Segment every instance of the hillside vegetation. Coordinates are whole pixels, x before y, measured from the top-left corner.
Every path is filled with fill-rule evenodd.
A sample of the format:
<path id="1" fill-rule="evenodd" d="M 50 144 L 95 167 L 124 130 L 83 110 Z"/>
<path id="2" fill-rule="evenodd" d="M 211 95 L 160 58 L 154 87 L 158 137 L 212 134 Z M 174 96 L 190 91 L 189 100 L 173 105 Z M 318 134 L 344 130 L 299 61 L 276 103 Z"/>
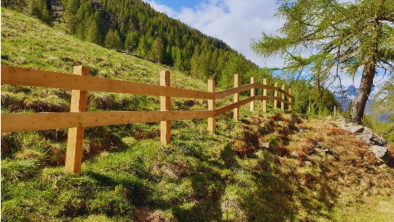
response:
<path id="1" fill-rule="evenodd" d="M 2 2 L 2 6 L 16 9 L 37 18 L 46 23 L 58 29 L 64 30 L 82 40 L 88 41 L 107 48 L 121 50 L 150 60 L 155 62 L 172 66 L 196 78 L 202 79 L 213 78 L 225 86 L 232 83 L 232 73 L 245 73 L 258 68 L 256 64 L 252 63 L 221 40 L 208 36 L 195 29 L 188 26 L 178 20 L 173 19 L 152 9 L 150 5 L 140 0 L 102 0 L 98 1 L 84 0 L 57 0 L 53 1 L 47 0 L 21 0 L 12 2 L 7 1 Z"/>
<path id="2" fill-rule="evenodd" d="M 207 120 L 172 121 L 172 143 L 164 147 L 159 140 L 159 127 L 157 123 L 85 128 L 84 159 L 81 175 L 71 175 L 64 172 L 65 145 L 67 134 L 65 129 L 19 133 L 2 134 L 1 143 L 1 196 L 3 221 L 392 221 L 394 211 L 393 207 L 394 173 L 393 169 L 377 160 L 368 150 L 368 146 L 340 128 L 335 121 L 309 119 L 305 116 L 269 109 L 269 114 L 261 114 L 261 103 L 257 102 L 256 113 L 249 112 L 246 106 L 241 109 L 241 122 L 232 121 L 232 112 L 217 117 L 217 134 L 212 136 L 207 133 Z M 2 8 L 2 43 L 1 62 L 6 65 L 71 73 L 73 66 L 82 64 L 91 67 L 91 76 L 157 84 L 159 70 L 171 69 L 171 85 L 182 88 L 205 90 L 207 86 L 205 82 L 196 80 L 173 69 L 87 43 L 52 28 L 22 14 Z M 4 85 L 1 94 L 2 113 L 15 112 L 69 111 L 70 92 L 61 90 L 10 86 Z M 88 110 L 158 110 L 158 98 L 154 97 L 101 93 L 89 93 Z M 206 101 L 173 99 L 171 109 L 206 109 Z M 230 102 L 228 98 L 219 102 L 218 107 Z M 326 155 L 325 149 L 331 150 Z"/>

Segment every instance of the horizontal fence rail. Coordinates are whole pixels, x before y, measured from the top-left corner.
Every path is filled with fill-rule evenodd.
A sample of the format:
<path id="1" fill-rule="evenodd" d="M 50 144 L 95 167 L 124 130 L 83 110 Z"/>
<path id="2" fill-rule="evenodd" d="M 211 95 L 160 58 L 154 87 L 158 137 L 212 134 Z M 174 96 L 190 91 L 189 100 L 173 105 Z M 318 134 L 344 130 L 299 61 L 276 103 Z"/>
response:
<path id="1" fill-rule="evenodd" d="M 72 90 L 70 112 L 28 113 L 21 113 L 1 114 L 1 133 L 69 128 L 68 135 L 66 161 L 66 171 L 73 173 L 80 173 L 82 159 L 83 132 L 85 127 L 154 122 L 161 122 L 161 143 L 166 144 L 170 143 L 170 121 L 192 119 L 208 119 L 208 132 L 215 133 L 215 117 L 234 109 L 234 119 L 239 120 L 239 107 L 250 103 L 250 110 L 254 112 L 255 101 L 263 100 L 263 112 L 267 111 L 267 101 L 274 101 L 274 108 L 278 108 L 276 103 L 281 102 L 281 109 L 284 110 L 285 104 L 291 110 L 292 100 L 291 89 L 286 93 L 284 84 L 280 87 L 267 85 L 268 80 L 264 79 L 264 84 L 255 83 L 255 78 L 251 77 L 251 84 L 239 86 L 239 74 L 234 74 L 234 88 L 219 92 L 215 92 L 215 83 L 212 79 L 208 81 L 208 92 L 170 87 L 170 75 L 169 71 L 160 72 L 160 86 L 156 85 L 115 80 L 93 77 L 89 76 L 89 68 L 78 66 L 74 67 L 74 74 L 69 74 L 14 67 L 1 65 L 1 84 L 54 88 Z M 160 96 L 161 111 L 112 111 L 86 112 L 87 95 L 89 91 L 135 94 L 140 95 Z M 208 110 L 202 111 L 170 111 L 171 97 L 201 99 L 208 101 Z M 216 108 L 215 101 L 229 96 L 234 96 L 234 103 L 220 108 Z M 239 101 L 239 93 L 243 92 L 250 90 L 250 97 Z M 256 95 L 256 89 L 263 89 L 263 96 Z M 267 90 L 274 91 L 274 96 L 267 96 Z"/>
<path id="2" fill-rule="evenodd" d="M 104 112 L 70 112 L 48 113 L 37 113 L 15 114 L 2 114 L 2 133 L 15 132 L 57 129 L 79 127 L 104 126 L 109 125 L 118 125 L 136 123 L 142 123 L 179 120 L 196 119 L 201 119 L 211 117 L 215 114 L 213 111 L 106 111 Z"/>
<path id="3" fill-rule="evenodd" d="M 215 95 L 207 92 L 183 89 L 153 85 L 149 84 L 129 82 L 117 80 L 99 78 L 88 76 L 84 76 L 37 70 L 12 67 L 2 65 L 1 70 L 1 84 L 19 85 L 62 89 L 71 90 L 96 91 L 104 92 L 123 93 L 142 95 L 159 96 L 164 96 L 184 98 L 203 99 L 211 99 Z"/>

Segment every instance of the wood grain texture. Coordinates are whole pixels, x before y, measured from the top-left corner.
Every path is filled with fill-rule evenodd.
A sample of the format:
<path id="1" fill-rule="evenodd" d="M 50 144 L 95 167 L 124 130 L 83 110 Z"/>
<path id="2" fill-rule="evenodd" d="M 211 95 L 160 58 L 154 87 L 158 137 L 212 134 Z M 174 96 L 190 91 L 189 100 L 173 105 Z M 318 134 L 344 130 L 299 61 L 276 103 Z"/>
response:
<path id="1" fill-rule="evenodd" d="M 291 96 L 288 96 L 288 100 L 289 104 L 288 102 L 289 105 L 288 108 L 290 112 L 292 109 L 292 98 L 291 94 L 292 96 L 292 91 L 290 87 L 289 90 L 289 95 Z"/>
<path id="2" fill-rule="evenodd" d="M 255 100 L 261 100 L 274 101 L 276 100 L 280 102 L 284 102 L 285 104 L 289 104 L 289 101 L 285 100 L 280 99 L 282 98 L 271 96 L 255 96 Z"/>
<path id="3" fill-rule="evenodd" d="M 201 91 L 175 88 L 173 87 L 167 87 L 141 83 L 137 83 L 124 81 L 99 78 L 88 76 L 80 76 L 54 72 L 20 68 L 2 65 L 1 68 L 2 75 L 1 76 L 1 84 L 5 84 L 54 88 L 74 90 L 108 92 L 119 93 L 123 93 L 143 95 L 176 97 L 183 98 L 206 99 L 212 99 L 215 95 L 212 93 Z"/>
<path id="4" fill-rule="evenodd" d="M 67 172 L 74 174 L 81 172 L 82 158 L 82 154 L 84 135 L 84 127 L 74 127 L 68 129 L 67 149 L 66 153 L 65 168 Z M 70 105 L 70 112 L 75 113 L 86 112 L 87 95 L 87 91 L 77 90 L 72 90 L 71 100 Z M 74 66 L 74 74 L 80 76 L 89 76 L 89 70 L 87 67 L 79 66 Z"/>
<path id="5" fill-rule="evenodd" d="M 234 109 L 233 118 L 235 121 L 239 121 L 239 106 L 236 106 Z M 234 88 L 240 87 L 239 86 L 239 76 L 238 74 L 234 74 Z M 239 94 L 238 92 L 234 94 L 233 99 L 234 103 L 237 104 L 235 103 L 239 102 Z"/>
<path id="6" fill-rule="evenodd" d="M 56 113 L 35 113 L 13 114 L 1 114 L 1 120 L 2 122 L 1 127 L 2 133 L 13 132 L 33 131 L 38 130 L 60 129 L 78 127 L 102 126 L 111 125 L 119 125 L 137 123 L 157 122 L 164 121 L 182 120 L 191 119 L 201 119 L 210 117 L 214 115 L 214 111 L 112 111 L 110 112 L 92 112 L 70 113 L 66 112 Z"/>
<path id="7" fill-rule="evenodd" d="M 255 100 L 255 97 L 250 97 L 248 98 L 243 100 L 236 103 L 231 104 L 227 106 L 223 107 L 219 109 L 216 109 L 215 114 L 217 116 L 225 113 L 229 111 L 244 105 L 250 103 L 250 102 Z"/>
<path id="8" fill-rule="evenodd" d="M 273 91 L 275 91 L 275 90 L 286 95 L 287 96 L 291 96 L 287 93 L 289 92 L 286 92 L 280 88 L 278 87 L 272 86 L 261 84 L 256 83 L 256 88 L 261 89 L 265 89 Z"/>
<path id="9" fill-rule="evenodd" d="M 282 101 L 285 101 L 285 94 L 283 93 L 281 93 L 281 99 L 282 97 L 281 106 L 281 110 L 284 110 L 284 102 Z M 285 85 L 282 85 L 282 89 L 284 92 L 285 86 Z"/>
<path id="10" fill-rule="evenodd" d="M 249 90 L 253 88 L 256 88 L 257 85 L 255 84 L 250 84 L 242 86 L 235 88 L 229 89 L 224 91 L 216 92 L 215 95 L 215 99 L 219 99 L 227 97 L 236 94 L 234 93 L 238 93 Z"/>
<path id="11" fill-rule="evenodd" d="M 255 100 L 254 100 L 250 102 L 250 111 L 254 111 L 255 109 Z M 252 88 L 250 93 L 250 97 L 254 97 L 256 93 L 256 89 L 254 88 Z M 251 85 L 255 83 L 255 78 L 253 77 L 251 77 Z"/>
<path id="12" fill-rule="evenodd" d="M 266 113 L 267 113 L 267 100 L 263 100 L 263 112 Z M 263 91 L 263 96 L 267 96 L 267 89 L 264 88 Z M 264 86 L 267 85 L 267 80 L 265 77 L 263 80 L 263 84 Z"/>
<path id="13" fill-rule="evenodd" d="M 160 132 L 161 136 L 161 143 L 165 145 L 170 143 L 171 139 L 171 122 L 167 120 L 168 121 L 161 121 L 161 128 Z M 171 102 L 171 97 L 167 96 L 160 96 L 160 103 L 161 111 L 168 111 L 170 110 Z M 161 72 L 160 73 L 160 85 L 166 87 L 170 87 L 170 72 L 168 71 L 163 71 Z"/>
<path id="14" fill-rule="evenodd" d="M 215 132 L 216 118 L 213 114 L 213 116 L 208 118 L 208 131 L 210 134 L 214 134 Z M 215 81 L 213 80 L 208 80 L 208 91 L 214 93 L 215 93 Z M 211 100 L 208 100 L 208 110 L 214 112 L 215 112 L 215 106 L 216 106 L 215 102 L 215 98 Z"/>
<path id="15" fill-rule="evenodd" d="M 278 108 L 277 104 L 278 102 L 277 97 L 278 99 L 278 89 L 280 89 L 276 86 L 278 86 L 278 83 L 275 83 L 275 87 L 274 96 L 275 98 L 274 103 L 274 107 L 272 108 L 277 109 Z"/>

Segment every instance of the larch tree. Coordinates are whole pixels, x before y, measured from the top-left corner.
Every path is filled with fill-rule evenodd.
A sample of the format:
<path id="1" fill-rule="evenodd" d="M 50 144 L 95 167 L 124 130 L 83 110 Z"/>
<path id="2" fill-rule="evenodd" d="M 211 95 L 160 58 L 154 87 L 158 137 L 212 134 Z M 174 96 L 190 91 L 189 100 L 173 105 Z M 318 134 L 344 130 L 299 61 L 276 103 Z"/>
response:
<path id="1" fill-rule="evenodd" d="M 384 83 L 381 89 L 375 96 L 372 101 L 372 104 L 373 112 L 377 117 L 382 114 L 386 114 L 391 117 L 390 121 L 394 122 L 394 75 L 393 77 Z"/>
<path id="2" fill-rule="evenodd" d="M 281 0 L 276 16 L 284 21 L 278 35 L 269 35 L 264 33 L 262 38 L 252 43 L 252 47 L 255 51 L 263 56 L 281 55 L 285 60 L 285 65 L 283 69 L 288 70 L 295 74 L 302 75 L 308 75 L 319 87 L 326 83 L 331 83 L 337 80 L 341 81 L 341 76 L 346 75 L 355 76 L 358 72 L 362 72 L 361 81 L 358 93 L 353 103 L 351 113 L 353 122 L 358 123 L 362 122 L 365 108 L 376 74 L 385 70 L 389 73 L 394 64 L 394 49 L 391 43 L 394 36 L 394 0 L 357 0 L 353 3 L 328 0 Z"/>

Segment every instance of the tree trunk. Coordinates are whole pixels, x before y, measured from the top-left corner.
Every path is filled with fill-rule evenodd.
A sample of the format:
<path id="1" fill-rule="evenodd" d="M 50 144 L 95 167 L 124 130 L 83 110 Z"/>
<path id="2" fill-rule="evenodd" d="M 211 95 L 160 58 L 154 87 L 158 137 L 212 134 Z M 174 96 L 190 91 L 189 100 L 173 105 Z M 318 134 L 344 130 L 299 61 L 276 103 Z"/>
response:
<path id="1" fill-rule="evenodd" d="M 360 85 L 359 90 L 353 103 L 352 110 L 352 122 L 359 124 L 363 123 L 362 122 L 363 117 L 366 104 L 370 94 L 373 85 L 373 81 L 375 74 L 376 69 L 375 67 L 375 63 L 369 64 L 371 65 L 365 66 L 364 67 L 363 74 L 362 76 Z"/>

